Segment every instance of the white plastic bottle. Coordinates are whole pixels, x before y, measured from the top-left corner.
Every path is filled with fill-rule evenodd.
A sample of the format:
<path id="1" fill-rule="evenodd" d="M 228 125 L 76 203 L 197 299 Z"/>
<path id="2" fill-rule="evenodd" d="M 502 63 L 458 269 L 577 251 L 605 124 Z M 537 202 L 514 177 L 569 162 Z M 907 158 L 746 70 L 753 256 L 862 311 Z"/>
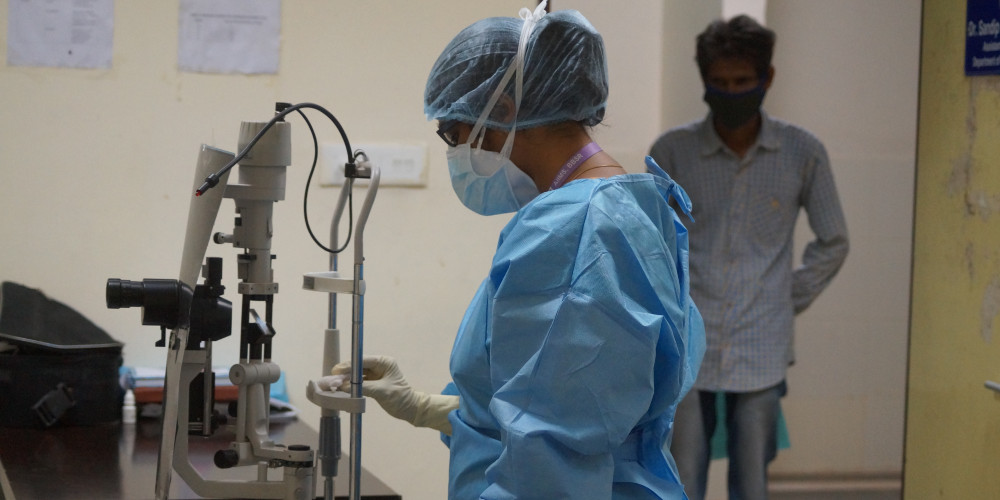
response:
<path id="1" fill-rule="evenodd" d="M 134 394 L 132 390 L 128 389 L 125 394 L 123 403 L 122 414 L 122 420 L 123 424 L 135 424 L 137 416 L 136 411 L 136 407 Z"/>

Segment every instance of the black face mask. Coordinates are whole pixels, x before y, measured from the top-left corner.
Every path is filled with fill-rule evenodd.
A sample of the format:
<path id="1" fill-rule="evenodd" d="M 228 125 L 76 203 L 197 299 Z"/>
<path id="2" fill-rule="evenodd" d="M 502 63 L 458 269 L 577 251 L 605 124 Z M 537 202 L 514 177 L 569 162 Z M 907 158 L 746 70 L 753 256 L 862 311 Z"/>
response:
<path id="1" fill-rule="evenodd" d="M 766 90 L 763 84 L 749 91 L 738 93 L 731 93 L 719 90 L 710 86 L 706 85 L 703 99 L 708 105 L 714 118 L 727 128 L 734 129 L 744 125 L 757 115 L 760 109 Z"/>

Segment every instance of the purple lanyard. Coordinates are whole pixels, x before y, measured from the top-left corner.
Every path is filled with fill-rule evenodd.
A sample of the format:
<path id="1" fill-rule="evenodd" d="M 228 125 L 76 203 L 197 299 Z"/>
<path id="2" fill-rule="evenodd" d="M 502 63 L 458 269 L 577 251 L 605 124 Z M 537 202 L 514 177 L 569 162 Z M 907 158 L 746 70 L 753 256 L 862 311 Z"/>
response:
<path id="1" fill-rule="evenodd" d="M 594 155 L 603 149 L 594 142 L 590 142 L 573 155 L 561 168 L 555 177 L 549 189 L 553 190 L 562 186 L 566 180 L 581 164 Z"/>

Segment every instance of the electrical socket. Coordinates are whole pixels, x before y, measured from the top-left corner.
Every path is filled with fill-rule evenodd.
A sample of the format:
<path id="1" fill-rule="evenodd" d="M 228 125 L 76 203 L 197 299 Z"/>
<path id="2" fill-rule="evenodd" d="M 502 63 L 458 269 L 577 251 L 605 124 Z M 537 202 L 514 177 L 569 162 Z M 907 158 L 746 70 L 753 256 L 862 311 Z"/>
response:
<path id="1" fill-rule="evenodd" d="M 372 164 L 379 167 L 381 172 L 380 186 L 392 186 L 425 187 L 427 182 L 426 165 L 426 144 L 373 143 L 369 144 L 352 145 L 355 149 L 364 151 Z M 341 143 L 325 143 L 321 145 L 321 160 L 320 185 L 327 187 L 344 185 L 344 165 L 347 159 L 345 146 Z M 366 179 L 358 179 L 358 183 L 367 183 Z"/>

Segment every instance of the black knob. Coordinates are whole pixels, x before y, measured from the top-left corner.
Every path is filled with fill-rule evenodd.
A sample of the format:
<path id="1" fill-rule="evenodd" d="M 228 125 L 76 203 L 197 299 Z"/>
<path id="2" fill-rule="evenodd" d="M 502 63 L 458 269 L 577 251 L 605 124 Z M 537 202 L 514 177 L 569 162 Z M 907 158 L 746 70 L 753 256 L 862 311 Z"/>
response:
<path id="1" fill-rule="evenodd" d="M 217 467 L 223 469 L 227 469 L 236 466 L 239 461 L 238 453 L 234 450 L 230 449 L 218 450 L 214 456 L 214 462 Z"/>

